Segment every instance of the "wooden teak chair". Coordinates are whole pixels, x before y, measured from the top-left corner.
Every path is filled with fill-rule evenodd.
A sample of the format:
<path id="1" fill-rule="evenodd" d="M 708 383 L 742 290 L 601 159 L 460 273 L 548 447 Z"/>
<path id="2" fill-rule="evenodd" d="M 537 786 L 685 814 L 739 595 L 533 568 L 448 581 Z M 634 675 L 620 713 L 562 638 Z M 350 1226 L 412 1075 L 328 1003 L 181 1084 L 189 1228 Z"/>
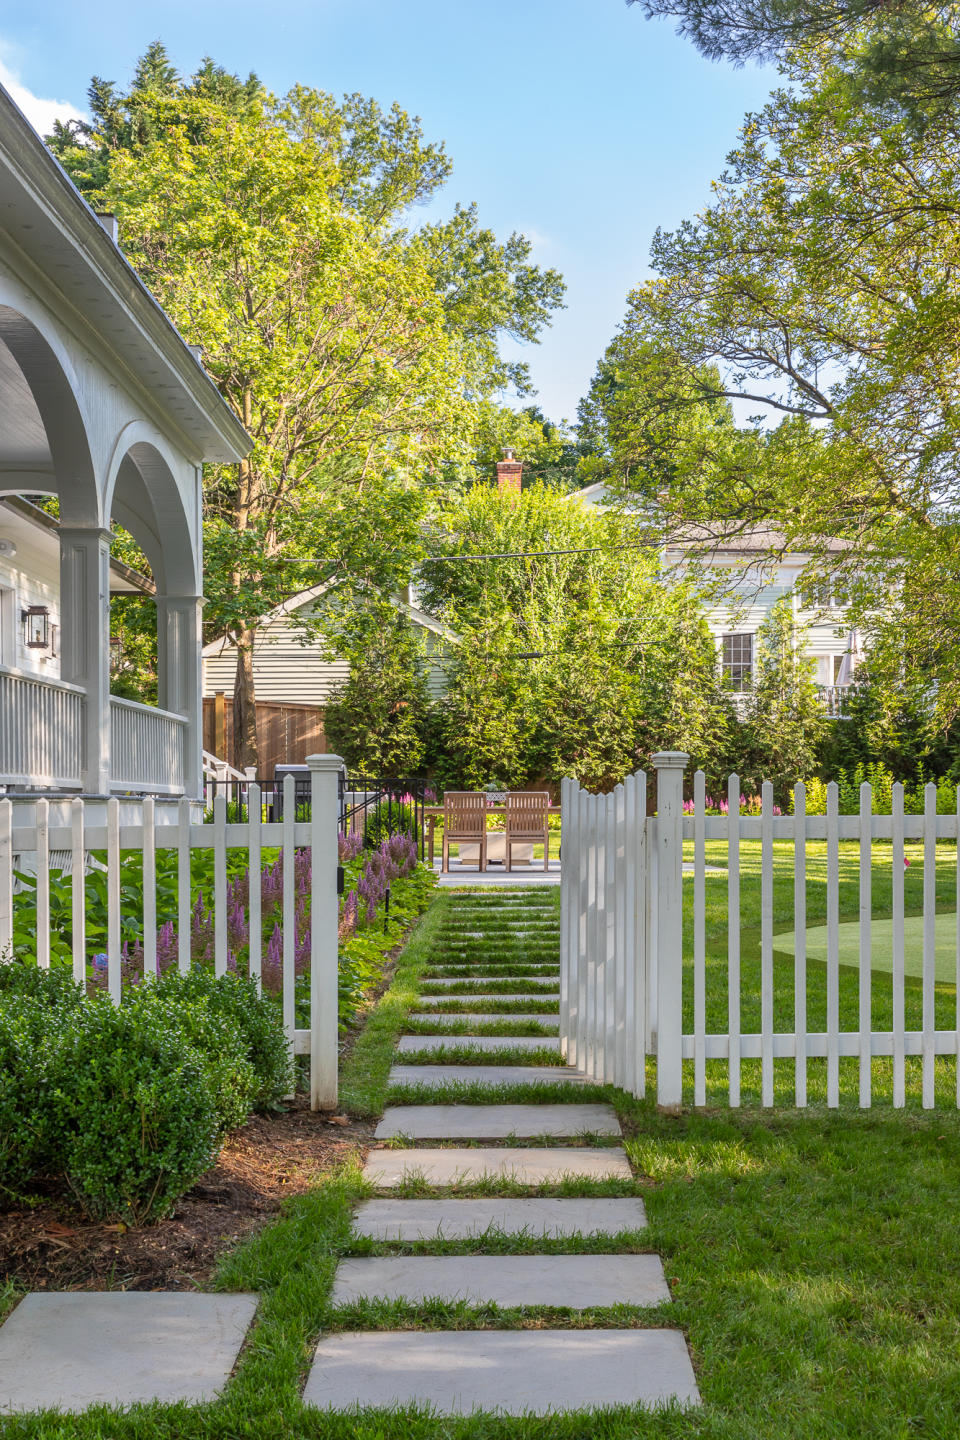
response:
<path id="1" fill-rule="evenodd" d="M 487 805 L 486 795 L 481 792 L 447 792 L 444 796 L 444 825 L 441 872 L 447 874 L 449 870 L 449 842 L 478 844 L 478 871 L 483 872 L 486 868 L 487 852 L 486 831 Z"/>
<path id="2" fill-rule="evenodd" d="M 542 840 L 544 847 L 544 870 L 549 870 L 549 834 L 548 823 L 549 793 L 544 791 L 530 792 L 509 792 L 506 798 L 505 869 L 509 872 L 512 868 L 512 844 L 521 842 L 526 843 Z"/>

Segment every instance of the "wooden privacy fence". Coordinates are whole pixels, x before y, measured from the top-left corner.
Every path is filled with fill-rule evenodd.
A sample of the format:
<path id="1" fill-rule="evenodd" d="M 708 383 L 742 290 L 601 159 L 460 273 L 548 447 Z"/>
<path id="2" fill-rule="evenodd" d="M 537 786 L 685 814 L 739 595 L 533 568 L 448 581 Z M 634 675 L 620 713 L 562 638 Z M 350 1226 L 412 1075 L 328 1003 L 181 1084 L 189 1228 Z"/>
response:
<path id="1" fill-rule="evenodd" d="M 745 1089 L 767 1106 L 822 1101 L 835 1108 L 848 1090 L 866 1108 L 883 1092 L 900 1108 L 915 1087 L 924 1109 L 947 1097 L 960 1106 L 960 789 L 955 813 L 937 814 L 937 787 L 925 787 L 923 814 L 905 815 L 903 786 L 895 785 L 889 814 L 874 813 L 871 786 L 861 786 L 859 814 L 840 816 L 838 786 L 827 786 L 826 815 L 808 815 L 803 784 L 793 790 L 793 814 L 780 814 L 769 782 L 762 786 L 759 813 L 742 813 L 740 780 L 731 775 L 720 813 L 708 814 L 703 772 L 694 774 L 692 803 L 683 801 L 685 754 L 655 754 L 656 816 L 646 816 L 647 777 L 639 772 L 609 795 L 589 795 L 568 779 L 562 793 L 561 1038 L 568 1060 L 587 1073 L 643 1096 L 648 1056 L 656 1056 L 657 1102 L 673 1110 L 688 1101 L 739 1106 Z M 951 847 L 945 862 L 941 848 L 941 906 L 949 932 L 937 962 L 937 841 Z M 908 845 L 921 848 L 912 857 L 923 876 L 911 883 L 913 917 L 907 914 Z M 857 904 L 856 919 L 841 918 L 841 896 Z M 876 913 L 888 928 L 875 940 Z M 807 925 L 817 927 L 814 957 Z M 952 1058 L 949 1075 L 936 1057 Z"/>
<path id="2" fill-rule="evenodd" d="M 146 983 L 157 974 L 166 940 L 174 950 L 167 959 L 185 973 L 197 962 L 195 938 L 198 920 L 196 889 L 191 872 L 191 855 L 199 851 L 212 855 L 212 893 L 202 897 L 203 915 L 198 917 L 217 976 L 235 964 L 236 933 L 242 928 L 244 967 L 261 988 L 267 966 L 275 979 L 291 1054 L 309 1055 L 311 1102 L 314 1109 L 336 1107 L 338 1059 L 338 941 L 339 907 L 337 889 L 340 758 L 335 755 L 309 756 L 311 794 L 310 819 L 298 822 L 292 775 L 287 777 L 282 822 L 264 824 L 258 786 L 250 784 L 247 817 L 240 823 L 228 821 L 227 799 L 221 795 L 214 802 L 212 824 L 195 821 L 190 800 L 179 801 L 176 823 L 158 823 L 152 797 L 142 800 L 142 823 L 121 824 L 120 804 L 116 798 L 93 805 L 79 798 L 70 802 L 70 825 L 50 824 L 50 802 L 38 797 L 32 826 L 19 825 L 11 800 L 0 800 L 0 960 L 17 947 L 15 906 L 29 890 L 36 917 L 36 963 L 45 968 L 51 964 L 52 854 L 70 882 L 70 953 L 75 980 L 85 982 L 90 974 L 92 946 L 87 935 L 93 876 L 102 881 L 106 892 L 106 933 L 93 963 L 101 962 L 109 995 L 119 1004 L 124 976 Z M 282 925 L 264 942 L 261 880 L 265 858 L 271 861 Z M 130 851 L 142 854 L 142 907 L 132 918 L 129 888 L 123 885 L 123 855 Z M 174 858 L 175 919 L 158 928 L 158 890 L 170 883 L 170 865 L 157 864 L 163 853 Z M 309 969 L 309 1024 L 297 1028 L 296 971 Z M 244 901 L 228 878 L 228 853 L 240 851 L 248 879 Z M 131 950 L 121 942 L 125 915 L 143 934 L 132 961 L 141 973 L 130 977 Z M 301 889 L 301 926 L 297 927 L 298 885 Z M 278 862 L 263 853 L 278 850 Z"/>

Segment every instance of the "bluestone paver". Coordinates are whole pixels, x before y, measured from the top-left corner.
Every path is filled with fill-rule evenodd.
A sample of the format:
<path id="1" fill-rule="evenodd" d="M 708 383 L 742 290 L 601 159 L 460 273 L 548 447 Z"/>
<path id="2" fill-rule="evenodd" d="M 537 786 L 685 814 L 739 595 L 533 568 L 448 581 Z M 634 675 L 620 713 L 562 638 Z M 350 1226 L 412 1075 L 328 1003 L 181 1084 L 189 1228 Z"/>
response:
<path id="1" fill-rule="evenodd" d="M 0 1411 L 26 1411 L 56 1407 L 77 1413 L 95 1404 L 125 1406 L 153 1401 L 199 1403 L 213 1400 L 226 1384 L 256 1309 L 256 1295 L 113 1291 L 105 1292 L 29 1293 L 0 1328 Z"/>
<path id="2" fill-rule="evenodd" d="M 370 1151 L 364 1170 L 364 1178 L 379 1189 L 396 1188 L 407 1180 L 420 1177 L 432 1186 L 444 1187 L 471 1184 L 489 1178 L 506 1179 L 522 1185 L 537 1186 L 572 1177 L 595 1179 L 632 1179 L 632 1173 L 624 1151 L 618 1147 L 589 1148 L 585 1147 L 539 1148 L 447 1147 L 443 1148 L 413 1148 Z"/>
<path id="3" fill-rule="evenodd" d="M 693 1406 L 700 1399 L 685 1339 L 679 1331 L 646 1329 L 459 1331 L 344 1333 L 320 1340 L 304 1394 L 305 1403 L 330 1411 L 417 1404 L 433 1406 L 441 1416 L 485 1410 L 510 1415 L 579 1411 L 618 1405 L 639 1405 L 655 1409 L 671 1401 Z"/>
<path id="4" fill-rule="evenodd" d="M 654 1254 L 575 1255 L 515 1255 L 393 1256 L 345 1258 L 338 1265 L 332 1293 L 333 1305 L 350 1305 L 362 1300 L 382 1299 L 417 1304 L 436 1298 L 447 1303 L 467 1302 L 472 1305 L 495 1304 L 504 1307 L 543 1306 L 582 1309 L 620 1304 L 641 1307 L 655 1306 L 671 1301 L 660 1257 Z"/>
<path id="5" fill-rule="evenodd" d="M 556 1033 L 559 1027 L 559 1012 L 522 1012 L 497 1014 L 474 1012 L 448 1013 L 442 1012 L 426 1014 L 422 1013 L 411 1014 L 408 1018 L 411 1023 L 429 1023 L 442 1027 L 462 1023 L 469 1025 L 486 1025 L 506 1022 L 525 1025 L 530 1028 Z"/>
<path id="6" fill-rule="evenodd" d="M 452 1105 L 401 1105 L 388 1107 L 375 1132 L 377 1140 L 406 1136 L 415 1139 L 499 1139 L 547 1135 L 565 1139 L 587 1134 L 618 1136 L 622 1133 L 613 1107 L 601 1104 L 509 1105 Z"/>
<path id="7" fill-rule="evenodd" d="M 511 1198 L 489 1197 L 462 1199 L 445 1197 L 437 1199 L 409 1199 L 379 1198 L 362 1203 L 352 1226 L 356 1235 L 384 1241 L 406 1241 L 472 1238 L 491 1230 L 504 1234 L 554 1238 L 619 1234 L 644 1230 L 647 1222 L 643 1201 L 637 1197 L 609 1198 Z"/>
<path id="8" fill-rule="evenodd" d="M 529 1051 L 534 1052 L 545 1049 L 559 1050 L 557 1037 L 540 1036 L 404 1035 L 400 1038 L 396 1051 L 401 1054 L 416 1052 L 442 1052 L 463 1047 L 476 1051 L 493 1052 L 504 1050 Z"/>
<path id="9" fill-rule="evenodd" d="M 587 1086 L 596 1082 L 567 1066 L 472 1064 L 397 1064 L 391 1067 L 388 1078 L 391 1085 L 418 1085 L 431 1088 L 439 1088 L 449 1084 L 476 1084 L 490 1086 L 519 1084 L 532 1085 L 550 1085 L 568 1083 Z"/>

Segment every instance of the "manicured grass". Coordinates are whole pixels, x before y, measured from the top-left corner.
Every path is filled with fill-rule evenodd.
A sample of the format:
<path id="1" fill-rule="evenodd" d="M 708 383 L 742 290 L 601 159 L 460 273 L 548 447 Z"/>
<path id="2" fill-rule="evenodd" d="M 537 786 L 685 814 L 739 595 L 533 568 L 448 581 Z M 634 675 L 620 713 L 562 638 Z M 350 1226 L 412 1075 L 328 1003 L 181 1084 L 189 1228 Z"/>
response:
<path id="1" fill-rule="evenodd" d="M 957 970 L 957 914 L 945 911 L 935 915 L 935 974 L 938 981 L 955 985 Z M 872 970 L 893 973 L 893 920 L 888 918 L 872 921 L 870 928 L 870 962 Z M 904 919 L 904 973 L 915 978 L 922 977 L 924 918 L 918 915 Z M 860 967 L 860 921 L 845 921 L 838 926 L 839 964 Z M 805 934 L 807 957 L 825 964 L 827 959 L 827 926 L 807 928 Z M 774 936 L 775 951 L 792 956 L 795 952 L 795 936 L 793 930 Z"/>

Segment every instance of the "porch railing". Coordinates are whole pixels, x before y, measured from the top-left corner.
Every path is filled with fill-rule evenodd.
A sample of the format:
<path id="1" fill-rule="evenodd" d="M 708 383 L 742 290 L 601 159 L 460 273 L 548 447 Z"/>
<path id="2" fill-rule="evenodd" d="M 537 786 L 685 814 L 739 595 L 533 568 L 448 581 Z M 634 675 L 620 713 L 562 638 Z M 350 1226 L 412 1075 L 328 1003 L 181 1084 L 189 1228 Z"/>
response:
<path id="1" fill-rule="evenodd" d="M 174 713 L 111 696 L 110 701 L 111 734 L 110 765 L 111 788 L 142 790 L 157 794 L 183 794 L 185 782 L 185 754 L 186 718 Z"/>
<path id="2" fill-rule="evenodd" d="M 82 784 L 84 743 L 85 695 L 80 687 L 0 666 L 0 783 L 74 787 Z"/>

